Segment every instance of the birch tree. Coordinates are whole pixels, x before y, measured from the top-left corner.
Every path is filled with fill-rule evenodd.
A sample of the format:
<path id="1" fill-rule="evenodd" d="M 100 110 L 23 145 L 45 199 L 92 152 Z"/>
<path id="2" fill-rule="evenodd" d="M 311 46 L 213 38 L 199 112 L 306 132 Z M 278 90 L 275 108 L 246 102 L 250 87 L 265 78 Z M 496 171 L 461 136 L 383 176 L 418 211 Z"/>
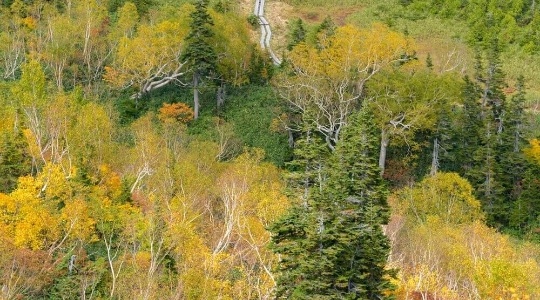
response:
<path id="1" fill-rule="evenodd" d="M 183 84 L 182 78 L 186 73 L 187 67 L 185 62 L 182 58 L 184 46 L 184 39 L 187 34 L 187 27 L 179 21 L 165 20 L 156 24 L 150 24 L 140 25 L 133 37 L 127 34 L 120 39 L 118 50 L 112 65 L 105 67 L 104 80 L 116 87 L 124 89 L 133 88 L 137 91 L 131 96 L 134 98 L 139 98 L 151 91 L 171 83 Z"/>
<path id="2" fill-rule="evenodd" d="M 403 36 L 380 24 L 376 24 L 370 29 L 359 29 L 351 25 L 347 25 L 336 29 L 335 33 L 328 38 L 320 40 L 317 45 L 302 43 L 295 46 L 289 54 L 288 62 L 290 69 L 279 76 L 275 82 L 279 89 L 280 94 L 289 104 L 293 112 L 299 113 L 306 120 L 311 120 L 319 133 L 323 135 L 329 148 L 334 149 L 339 139 L 341 129 L 347 122 L 348 115 L 359 106 L 364 93 L 365 84 L 376 74 L 392 63 L 407 61 L 407 54 L 411 48 L 411 42 Z"/>
<path id="3" fill-rule="evenodd" d="M 400 71 L 395 72 L 382 74 L 368 84 L 368 92 L 369 98 L 366 103 L 372 110 L 376 117 L 377 123 L 380 129 L 380 142 L 379 165 L 382 175 L 384 173 L 387 151 L 391 139 L 397 139 L 404 143 L 411 143 L 413 133 L 421 129 L 430 129 L 435 127 L 438 115 L 442 107 L 455 103 L 459 94 L 459 83 L 449 75 L 436 75 L 432 73 L 420 71 L 411 73 Z"/>

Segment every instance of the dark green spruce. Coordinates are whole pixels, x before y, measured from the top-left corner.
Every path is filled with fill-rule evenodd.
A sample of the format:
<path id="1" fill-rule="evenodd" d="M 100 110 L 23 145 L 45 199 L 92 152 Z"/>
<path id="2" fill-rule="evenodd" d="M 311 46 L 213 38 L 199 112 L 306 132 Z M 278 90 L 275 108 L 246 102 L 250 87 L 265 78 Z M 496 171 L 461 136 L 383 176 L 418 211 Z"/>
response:
<path id="1" fill-rule="evenodd" d="M 293 49 L 296 45 L 300 43 L 305 42 L 306 38 L 306 29 L 302 20 L 302 19 L 299 18 L 293 21 L 292 21 L 289 29 L 288 40 L 287 48 L 289 51 Z"/>
<path id="2" fill-rule="evenodd" d="M 475 189 L 476 195 L 482 203 L 487 216 L 488 223 L 493 226 L 500 227 L 505 225 L 508 211 L 508 196 L 505 192 L 503 184 L 502 170 L 505 166 L 501 165 L 501 159 L 505 154 L 501 148 L 502 138 L 506 123 L 506 97 L 503 90 L 505 86 L 505 75 L 501 68 L 499 43 L 497 39 L 493 39 L 488 50 L 478 53 L 476 59 L 476 79 L 480 92 L 480 116 L 481 126 L 478 131 L 478 136 L 473 143 L 477 143 L 476 149 L 470 149 L 469 155 L 472 159 L 470 168 L 465 170 L 465 175 Z M 465 94 L 465 101 L 474 101 L 474 96 Z M 468 140 L 474 140 L 471 136 Z"/>
<path id="3" fill-rule="evenodd" d="M 519 198 L 522 191 L 522 183 L 527 166 L 523 151 L 526 145 L 525 133 L 529 130 L 526 119 L 525 112 L 525 100 L 524 81 L 523 77 L 519 77 L 516 86 L 516 93 L 508 102 L 505 108 L 504 117 L 504 127 L 500 136 L 498 147 L 498 163 L 502 166 L 500 177 L 507 200 L 503 208 L 504 212 L 504 216 L 503 225 L 509 226 L 509 217 L 508 213 L 514 205 L 516 200 Z"/>
<path id="4" fill-rule="evenodd" d="M 387 190 L 379 171 L 377 162 L 378 146 L 378 139 L 369 113 L 363 111 L 352 116 L 342 134 L 342 138 L 329 160 L 324 173 L 324 180 L 319 187 L 312 187 L 306 203 L 300 203 L 279 221 L 272 226 L 273 238 L 272 248 L 282 258 L 277 271 L 278 280 L 277 299 L 389 299 L 388 293 L 392 288 L 389 280 L 393 272 L 385 268 L 389 250 L 389 243 L 380 226 L 388 222 L 389 210 L 386 202 Z"/>
<path id="5" fill-rule="evenodd" d="M 182 57 L 183 61 L 188 63 L 192 72 L 192 82 L 194 97 L 194 118 L 197 119 L 199 115 L 200 105 L 199 94 L 199 90 L 203 83 L 203 78 L 212 76 L 216 73 L 217 56 L 210 42 L 214 34 L 211 28 L 214 22 L 208 12 L 208 0 L 197 0 L 194 4 L 196 9 L 190 14 L 191 20 L 189 34 L 186 39 L 187 46 Z"/>

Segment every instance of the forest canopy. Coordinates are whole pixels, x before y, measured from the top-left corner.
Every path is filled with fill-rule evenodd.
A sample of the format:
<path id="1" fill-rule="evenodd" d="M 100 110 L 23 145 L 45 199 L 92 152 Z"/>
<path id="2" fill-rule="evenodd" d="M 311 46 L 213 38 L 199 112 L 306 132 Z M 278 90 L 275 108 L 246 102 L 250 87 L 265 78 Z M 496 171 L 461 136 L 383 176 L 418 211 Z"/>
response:
<path id="1" fill-rule="evenodd" d="M 0 299 L 516 299 L 540 298 L 540 78 L 540 4 L 535 0 L 496 1 L 492 0 L 443 1 L 427 0 L 266 1 L 222 0 L 68 0 L 0 1 Z"/>

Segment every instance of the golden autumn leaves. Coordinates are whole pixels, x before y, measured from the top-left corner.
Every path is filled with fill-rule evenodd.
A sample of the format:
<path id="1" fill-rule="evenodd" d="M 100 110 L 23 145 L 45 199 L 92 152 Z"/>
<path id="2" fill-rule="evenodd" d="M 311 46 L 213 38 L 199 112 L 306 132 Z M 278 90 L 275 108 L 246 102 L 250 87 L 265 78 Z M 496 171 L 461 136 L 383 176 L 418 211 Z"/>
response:
<path id="1" fill-rule="evenodd" d="M 289 200 L 284 196 L 280 172 L 276 167 L 263 161 L 264 154 L 259 150 L 248 149 L 234 159 L 222 160 L 220 145 L 189 136 L 181 124 L 192 120 L 193 111 L 186 104 L 165 104 L 157 114 L 149 113 L 124 128 L 116 123 L 115 114 L 102 105 L 84 100 L 77 90 L 70 93 L 48 92 L 39 63 L 32 61 L 24 67 L 23 78 L 5 93 L 21 107 L 19 115 L 15 106 L 4 108 L 0 131 L 10 131 L 21 118 L 30 125 L 21 132 L 33 161 L 34 174 L 20 177 L 14 190 L 0 195 L 0 247 L 5 255 L 0 255 L 0 273 L 12 279 L 1 292 L 2 297 L 11 298 L 20 295 L 36 295 L 55 284 L 55 280 L 70 280 L 70 286 L 59 292 L 72 296 L 90 294 L 100 281 L 102 297 L 170 299 L 174 298 L 207 299 L 248 299 L 258 295 L 270 295 L 274 287 L 272 269 L 277 257 L 266 247 L 270 237 L 266 227 L 287 209 Z M 73 268 L 68 268 L 68 263 L 74 255 Z"/>
<path id="2" fill-rule="evenodd" d="M 346 124 L 347 116 L 358 107 L 367 81 L 382 70 L 400 62 L 405 62 L 404 58 L 412 49 L 412 41 L 398 33 L 381 24 L 374 24 L 371 28 L 361 29 L 351 25 L 347 25 L 336 29 L 333 35 L 318 34 L 316 44 L 304 42 L 295 46 L 290 53 L 287 61 L 294 76 L 286 72 L 278 75 L 275 81 L 281 95 L 289 103 L 292 110 L 302 116 L 304 121 L 311 122 L 313 127 L 324 136 L 329 147 L 333 148 L 339 140 L 339 134 L 342 128 Z"/>
<path id="3" fill-rule="evenodd" d="M 164 17 L 155 22 L 136 25 L 138 16 L 127 3 L 119 12 L 118 45 L 111 65 L 105 66 L 103 79 L 112 86 L 118 88 L 134 87 L 138 92 L 137 97 L 165 84 L 174 83 L 185 86 L 190 80 L 186 77 L 188 70 L 186 63 L 182 58 L 186 45 L 186 39 L 189 33 L 189 15 L 194 9 L 192 5 L 183 5 L 179 12 L 175 12 L 174 16 Z M 232 13 L 221 14 L 211 10 L 210 14 L 214 22 L 213 31 L 215 35 L 211 41 L 219 58 L 218 70 L 224 80 L 233 85 L 239 85 L 249 82 L 247 73 L 251 57 L 252 48 L 247 25 L 239 16 Z"/>
<path id="4" fill-rule="evenodd" d="M 473 195 L 473 189 L 467 181 L 454 173 L 439 173 L 414 185 L 396 192 L 390 198 L 395 215 L 386 230 L 392 241 L 392 252 L 389 265 L 399 267 L 401 271 L 396 281 L 398 288 L 397 294 L 400 299 L 416 296 L 425 297 L 440 297 L 446 299 L 468 299 L 477 297 L 481 299 L 530 299 L 539 292 L 537 277 L 540 272 L 540 265 L 532 258 L 539 250 L 527 243 L 518 245 L 508 237 L 487 226 L 479 202 Z"/>
<path id="5" fill-rule="evenodd" d="M 280 170 L 264 162 L 261 151 L 250 149 L 236 158 L 223 154 L 223 146 L 187 135 L 185 125 L 193 119 L 193 109 L 182 103 L 164 104 L 157 113 L 145 115 L 130 125 L 119 126 L 115 110 L 110 107 L 82 99 L 77 90 L 70 93 L 49 93 L 39 61 L 31 60 L 23 69 L 23 77 L 9 90 L 23 113 L 17 116 L 15 107 L 0 120 L 2 131 L 10 130 L 19 117 L 27 122 L 22 133 L 34 162 L 34 176 L 21 177 L 15 191 L 0 195 L 0 273 L 21 279 L 8 284 L 8 299 L 24 291 L 40 290 L 41 283 L 61 276 L 81 281 L 70 294 L 89 291 L 99 283 L 104 297 L 170 299 L 246 299 L 271 297 L 275 284 L 272 271 L 278 258 L 266 248 L 270 237 L 266 228 L 288 208 Z M 535 292 L 534 282 L 523 281 L 527 274 L 538 274 L 538 267 L 523 250 L 516 249 L 510 240 L 483 225 L 478 202 L 471 194 L 471 187 L 454 174 L 441 174 L 396 194 L 403 206 L 394 208 L 411 225 L 397 234 L 394 263 L 403 265 L 398 292 L 405 298 L 416 292 L 428 291 L 449 299 L 458 299 L 465 294 L 518 299 Z M 365 83 L 382 70 L 403 62 L 413 49 L 413 41 L 381 24 L 360 28 L 349 25 L 337 28 L 333 36 L 319 36 L 318 45 L 299 44 L 288 55 L 293 77 L 279 75 L 276 81 L 293 106 L 317 122 L 317 128 L 335 144 L 347 114 L 354 110 Z M 118 11 L 119 20 L 109 32 L 109 42 L 118 41 L 102 79 L 115 88 L 133 86 L 140 90 L 154 79 L 179 74 L 183 67 L 179 59 L 187 31 L 186 10 L 171 18 L 160 17 L 149 23 L 140 24 L 134 4 L 127 4 Z M 233 86 L 247 83 L 250 45 L 245 28 L 220 15 L 213 15 L 217 29 L 215 42 L 220 56 L 220 72 Z M 59 47 L 49 46 L 40 63 L 47 65 L 58 86 L 63 85 L 64 61 L 69 61 L 74 49 L 69 38 L 58 39 Z M 88 19 L 90 46 L 81 61 L 103 55 L 105 40 L 92 45 L 100 34 L 99 23 Z M 389 114 L 383 123 L 402 115 L 402 103 L 382 111 Z M 74 30 L 73 19 L 67 21 L 54 18 L 54 35 L 62 33 L 61 24 Z M 528 155 L 539 162 L 540 144 L 533 139 Z M 74 254 L 78 274 L 68 277 L 67 260 Z M 431 107 L 411 108 L 424 118 Z M 273 127 L 277 132 L 283 124 L 274 122 Z M 35 26 L 29 18 L 26 26 L 32 30 Z M 401 68 L 414 68 L 414 60 Z M 87 5 L 87 13 L 97 12 Z M 101 69 L 95 64 L 88 69 Z"/>
<path id="6" fill-rule="evenodd" d="M 230 162 L 217 162 L 213 143 L 194 143 L 182 150 L 175 163 L 149 161 L 153 179 L 142 179 L 131 194 L 118 174 L 106 165 L 100 167 L 98 173 L 89 178 L 92 184 L 82 184 L 80 180 L 83 170 L 73 170 L 69 179 L 58 165 L 47 164 L 36 177 L 20 177 L 17 189 L 8 194 L 0 194 L 0 237 L 10 252 L 27 251 L 33 254 L 48 254 L 36 264 L 54 266 L 57 270 L 43 270 L 31 275 L 24 275 L 21 269 L 13 269 L 14 276 L 51 276 L 68 272 L 60 263 L 73 252 L 82 259 L 75 262 L 77 268 L 95 270 L 77 274 L 82 279 L 91 280 L 103 272 L 110 272 L 111 278 L 108 288 L 109 296 L 132 298 L 148 294 L 165 298 L 182 297 L 193 299 L 248 299 L 259 293 L 269 295 L 274 285 L 271 269 L 276 258 L 266 246 L 270 237 L 265 228 L 286 210 L 289 201 L 281 193 L 283 188 L 278 169 L 261 161 L 260 151 L 249 152 Z M 105 264 L 100 267 L 94 262 L 81 258 L 90 255 L 85 249 L 103 245 Z M 142 148 L 160 145 L 136 145 L 140 155 L 163 155 L 163 151 Z M 0 269 L 8 271 L 15 256 L 0 259 Z M 171 290 L 160 289 L 167 277 L 172 283 Z M 22 280 L 10 288 L 15 290 L 28 288 Z M 167 180 L 177 192 L 169 194 L 163 180 Z M 164 266 L 166 260 L 174 259 L 174 265 Z M 155 139 L 147 137 L 141 143 Z M 229 277 L 236 273 L 234 281 Z"/>

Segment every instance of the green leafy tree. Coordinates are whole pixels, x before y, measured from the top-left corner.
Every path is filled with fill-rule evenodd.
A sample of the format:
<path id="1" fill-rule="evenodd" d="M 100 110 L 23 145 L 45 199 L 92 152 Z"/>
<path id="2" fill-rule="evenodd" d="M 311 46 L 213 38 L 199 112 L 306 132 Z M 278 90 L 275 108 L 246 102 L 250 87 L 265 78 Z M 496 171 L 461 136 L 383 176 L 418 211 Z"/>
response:
<path id="1" fill-rule="evenodd" d="M 451 76 L 438 76 L 431 72 L 422 71 L 412 73 L 400 71 L 390 73 L 379 74 L 377 80 L 373 80 L 368 83 L 368 95 L 372 97 L 367 104 L 371 109 L 380 130 L 380 140 L 379 167 L 383 175 L 386 162 L 388 148 L 391 142 L 410 144 L 413 140 L 414 134 L 422 130 L 430 130 L 436 126 L 439 112 L 450 104 L 456 97 L 459 85 Z"/>
<path id="2" fill-rule="evenodd" d="M 27 152 L 28 148 L 23 135 L 19 130 L 15 133 L 11 134 L 5 133 L 0 140 L 0 175 L 0 192 L 5 193 L 11 192 L 15 188 L 19 177 L 29 174 L 30 172 L 31 163 L 28 158 L 29 156 Z"/>
<path id="3" fill-rule="evenodd" d="M 114 13 L 116 12 L 123 6 L 128 2 L 129 2 L 133 3 L 137 8 L 137 12 L 138 11 L 143 14 L 146 14 L 151 7 L 157 1 L 151 0 L 108 0 L 107 4 L 109 12 Z"/>

